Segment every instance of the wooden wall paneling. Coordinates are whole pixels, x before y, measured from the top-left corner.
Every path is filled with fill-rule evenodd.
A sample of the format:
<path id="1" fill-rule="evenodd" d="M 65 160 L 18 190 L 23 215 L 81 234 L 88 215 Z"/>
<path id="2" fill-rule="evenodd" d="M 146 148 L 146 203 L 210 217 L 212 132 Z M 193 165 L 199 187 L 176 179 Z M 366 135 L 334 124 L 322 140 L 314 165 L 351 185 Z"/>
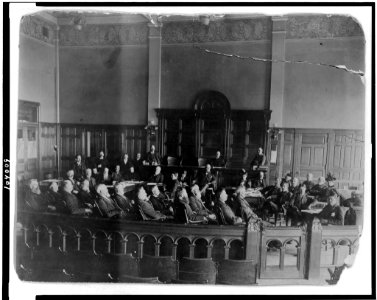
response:
<path id="1" fill-rule="evenodd" d="M 335 183 L 339 188 L 347 188 L 350 186 L 361 188 L 364 178 L 364 137 L 362 131 L 338 130 L 334 130 L 334 143 L 332 146 L 334 154 L 332 161 L 329 164 L 329 171 L 333 173 L 337 180 Z"/>
<path id="2" fill-rule="evenodd" d="M 313 173 L 314 178 L 317 178 L 321 176 L 326 176 L 327 163 L 328 141 L 328 132 L 320 131 L 308 131 L 296 130 L 295 133 L 294 171 L 294 175 L 299 176 L 300 180 L 305 180 L 307 172 Z"/>
<path id="3" fill-rule="evenodd" d="M 57 174 L 57 168 L 56 161 L 57 154 L 54 148 L 56 144 L 57 134 L 57 129 L 56 124 L 52 123 L 40 123 L 40 162 L 41 160 L 40 168 L 42 177 L 44 177 L 46 173 L 52 173 L 56 178 Z"/>
<path id="4" fill-rule="evenodd" d="M 293 167 L 294 149 L 295 134 L 293 129 L 284 129 L 284 136 L 282 156 L 282 162 L 283 160 L 282 167 L 282 177 L 284 177 L 288 172 L 292 172 L 293 171 Z"/>

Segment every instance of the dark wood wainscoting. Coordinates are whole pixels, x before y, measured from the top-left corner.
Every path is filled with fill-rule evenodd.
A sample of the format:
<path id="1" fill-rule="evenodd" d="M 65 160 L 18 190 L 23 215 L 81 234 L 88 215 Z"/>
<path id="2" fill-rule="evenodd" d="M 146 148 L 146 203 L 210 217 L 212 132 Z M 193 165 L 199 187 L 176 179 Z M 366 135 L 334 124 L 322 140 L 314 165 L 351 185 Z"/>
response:
<path id="1" fill-rule="evenodd" d="M 289 172 L 303 180 L 305 180 L 307 173 L 312 173 L 315 179 L 321 176 L 325 176 L 330 171 L 337 179 L 335 183 L 337 188 L 342 188 L 355 187 L 362 189 L 364 177 L 364 134 L 362 130 L 342 130 L 320 129 L 293 129 L 281 128 L 277 138 L 273 139 L 269 135 L 268 150 L 269 174 L 270 183 L 277 176 L 283 176 Z M 277 159 L 275 164 L 271 160 L 271 151 L 277 150 Z"/>
<path id="2" fill-rule="evenodd" d="M 60 129 L 61 135 L 60 139 L 61 159 L 61 165 L 62 175 L 72 164 L 76 154 L 81 154 L 87 162 L 96 157 L 102 149 L 111 164 L 118 161 L 123 153 L 128 153 L 131 159 L 135 158 L 139 151 L 143 156 L 146 152 L 147 137 L 144 126 L 110 125 L 66 124 L 61 124 Z"/>

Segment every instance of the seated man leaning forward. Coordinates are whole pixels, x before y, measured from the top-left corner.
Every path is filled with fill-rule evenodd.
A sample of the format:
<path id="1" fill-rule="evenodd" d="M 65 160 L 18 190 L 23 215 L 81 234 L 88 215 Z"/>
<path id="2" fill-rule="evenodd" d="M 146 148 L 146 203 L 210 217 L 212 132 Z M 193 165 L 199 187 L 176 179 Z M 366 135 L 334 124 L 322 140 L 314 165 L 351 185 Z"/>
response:
<path id="1" fill-rule="evenodd" d="M 223 186 L 219 195 L 219 199 L 218 204 L 224 216 L 226 223 L 234 225 L 241 224 L 243 223 L 242 218 L 236 216 L 233 211 L 226 203 L 226 202 L 228 199 L 228 195 L 226 192 L 225 186 L 224 188 Z"/>
<path id="2" fill-rule="evenodd" d="M 172 201 L 169 201 L 166 196 L 162 193 L 160 191 L 157 185 L 152 186 L 152 193 L 149 199 L 153 206 L 156 211 L 159 211 L 166 215 L 173 215 L 174 211 L 172 205 Z"/>
<path id="3" fill-rule="evenodd" d="M 68 180 L 64 180 L 63 185 L 63 189 L 62 193 L 64 201 L 65 201 L 70 214 L 83 215 L 92 213 L 92 210 L 88 208 L 83 207 L 77 197 L 72 193 L 73 189 L 72 181 Z"/>
<path id="4" fill-rule="evenodd" d="M 157 220 L 163 220 L 167 218 L 164 214 L 160 212 L 155 210 L 151 202 L 150 202 L 146 192 L 143 186 L 139 186 L 137 190 L 137 203 L 144 214 L 149 218 Z"/>
<path id="5" fill-rule="evenodd" d="M 216 220 L 216 216 L 207 209 L 201 199 L 202 194 L 201 193 L 198 184 L 197 186 L 196 184 L 191 187 L 191 191 L 192 195 L 189 199 L 189 204 L 193 212 L 194 212 L 198 215 L 202 215 L 206 217 L 210 220 Z"/>
<path id="6" fill-rule="evenodd" d="M 328 224 L 335 225 L 342 225 L 342 213 L 341 209 L 339 205 L 339 199 L 336 193 L 334 192 L 330 192 L 328 203 L 323 209 L 317 216 L 320 220 L 321 224 L 328 225 Z"/>
<path id="7" fill-rule="evenodd" d="M 245 199 L 245 197 L 246 191 L 244 187 L 239 187 L 236 191 L 236 200 L 240 206 L 241 210 L 241 216 L 247 223 L 250 219 L 254 219 L 256 220 L 260 218 L 254 213 L 252 209 L 248 203 Z"/>
<path id="8" fill-rule="evenodd" d="M 134 204 L 135 204 L 134 200 L 128 199 L 124 194 L 124 187 L 125 187 L 123 183 L 116 183 L 114 189 L 115 189 L 115 193 L 114 200 L 118 206 L 119 207 L 125 212 L 129 214 L 131 214 L 135 213 L 135 209 Z"/>
<path id="9" fill-rule="evenodd" d="M 121 209 L 111 197 L 105 184 L 100 184 L 96 187 L 96 191 L 99 197 L 98 201 L 98 205 L 100 210 L 104 217 L 113 218 L 121 218 L 125 216 L 125 215 Z"/>
<path id="10" fill-rule="evenodd" d="M 200 215 L 196 214 L 191 208 L 189 204 L 189 200 L 186 189 L 179 186 L 175 195 L 174 203 L 175 209 L 175 220 L 180 223 L 184 223 L 186 222 L 185 217 L 185 212 L 186 210 L 186 214 L 189 221 L 199 221 L 203 223 L 207 223 L 208 221 L 207 217 Z"/>
<path id="11" fill-rule="evenodd" d="M 90 184 L 88 180 L 86 178 L 81 184 L 81 188 L 77 196 L 78 196 L 79 200 L 86 206 L 90 208 L 92 208 L 94 204 L 94 198 L 90 191 Z"/>
<path id="12" fill-rule="evenodd" d="M 48 203 L 48 198 L 44 195 L 41 193 L 37 179 L 31 179 L 29 182 L 29 189 L 26 193 L 25 197 L 26 205 L 28 208 L 33 210 L 42 212 L 45 211 L 56 211 L 56 207 Z"/>

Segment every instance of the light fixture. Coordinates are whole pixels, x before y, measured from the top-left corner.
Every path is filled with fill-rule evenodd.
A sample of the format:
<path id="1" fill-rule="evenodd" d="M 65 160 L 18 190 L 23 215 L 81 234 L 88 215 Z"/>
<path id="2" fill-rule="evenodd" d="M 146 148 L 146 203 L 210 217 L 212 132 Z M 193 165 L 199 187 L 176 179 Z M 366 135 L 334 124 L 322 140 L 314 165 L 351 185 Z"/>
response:
<path id="1" fill-rule="evenodd" d="M 268 134 L 269 132 L 271 139 L 271 140 L 275 140 L 279 137 L 278 136 L 281 132 L 282 131 L 278 128 L 276 128 L 276 124 L 273 124 L 273 127 L 269 128 L 267 131 Z"/>
<path id="2" fill-rule="evenodd" d="M 156 134 L 157 129 L 158 131 L 158 125 L 155 125 L 154 120 L 150 120 L 152 121 L 148 121 L 148 125 L 146 125 L 144 129 L 146 130 L 148 135 L 151 136 L 155 136 Z"/>
<path id="3" fill-rule="evenodd" d="M 204 25 L 208 26 L 210 21 L 210 16 L 208 15 L 200 15 L 199 17 L 199 21 Z"/>
<path id="4" fill-rule="evenodd" d="M 73 25 L 75 29 L 80 31 L 82 30 L 82 26 L 86 24 L 86 20 L 84 15 L 82 14 L 78 14 L 74 15 L 71 22 Z"/>

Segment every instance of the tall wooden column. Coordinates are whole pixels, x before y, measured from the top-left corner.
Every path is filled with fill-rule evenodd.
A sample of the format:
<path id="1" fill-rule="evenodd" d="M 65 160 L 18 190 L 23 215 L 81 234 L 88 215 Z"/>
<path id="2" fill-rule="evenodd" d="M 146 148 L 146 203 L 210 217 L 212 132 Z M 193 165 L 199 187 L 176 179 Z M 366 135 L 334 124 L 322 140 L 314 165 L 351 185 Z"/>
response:
<path id="1" fill-rule="evenodd" d="M 57 24 L 56 26 L 55 35 L 55 90 L 56 112 L 56 141 L 55 145 L 57 146 L 55 150 L 56 154 L 56 169 L 57 173 L 56 176 L 60 178 L 61 165 L 60 156 L 61 158 L 60 132 L 61 128 L 60 127 L 60 64 L 59 49 L 60 45 L 59 40 L 59 32 L 60 28 Z"/>
<path id="2" fill-rule="evenodd" d="M 285 62 L 273 62 L 271 68 L 270 102 L 270 110 L 272 110 L 271 123 L 278 127 L 282 127 L 283 125 L 284 84 L 285 74 Z M 285 60 L 285 46 L 286 28 L 286 24 L 287 18 L 279 17 L 272 17 L 272 60 Z"/>
<path id="3" fill-rule="evenodd" d="M 147 121 L 148 123 L 153 122 L 156 126 L 158 123 L 157 117 L 155 111 L 156 108 L 160 108 L 161 104 L 160 100 L 161 88 L 161 32 L 162 24 L 148 24 L 149 30 L 149 69 L 148 92 L 148 110 Z M 158 140 L 158 131 L 155 136 L 149 136 L 147 140 L 147 148 L 149 149 L 151 144 L 155 145 Z M 159 151 L 161 149 L 156 149 Z"/>

